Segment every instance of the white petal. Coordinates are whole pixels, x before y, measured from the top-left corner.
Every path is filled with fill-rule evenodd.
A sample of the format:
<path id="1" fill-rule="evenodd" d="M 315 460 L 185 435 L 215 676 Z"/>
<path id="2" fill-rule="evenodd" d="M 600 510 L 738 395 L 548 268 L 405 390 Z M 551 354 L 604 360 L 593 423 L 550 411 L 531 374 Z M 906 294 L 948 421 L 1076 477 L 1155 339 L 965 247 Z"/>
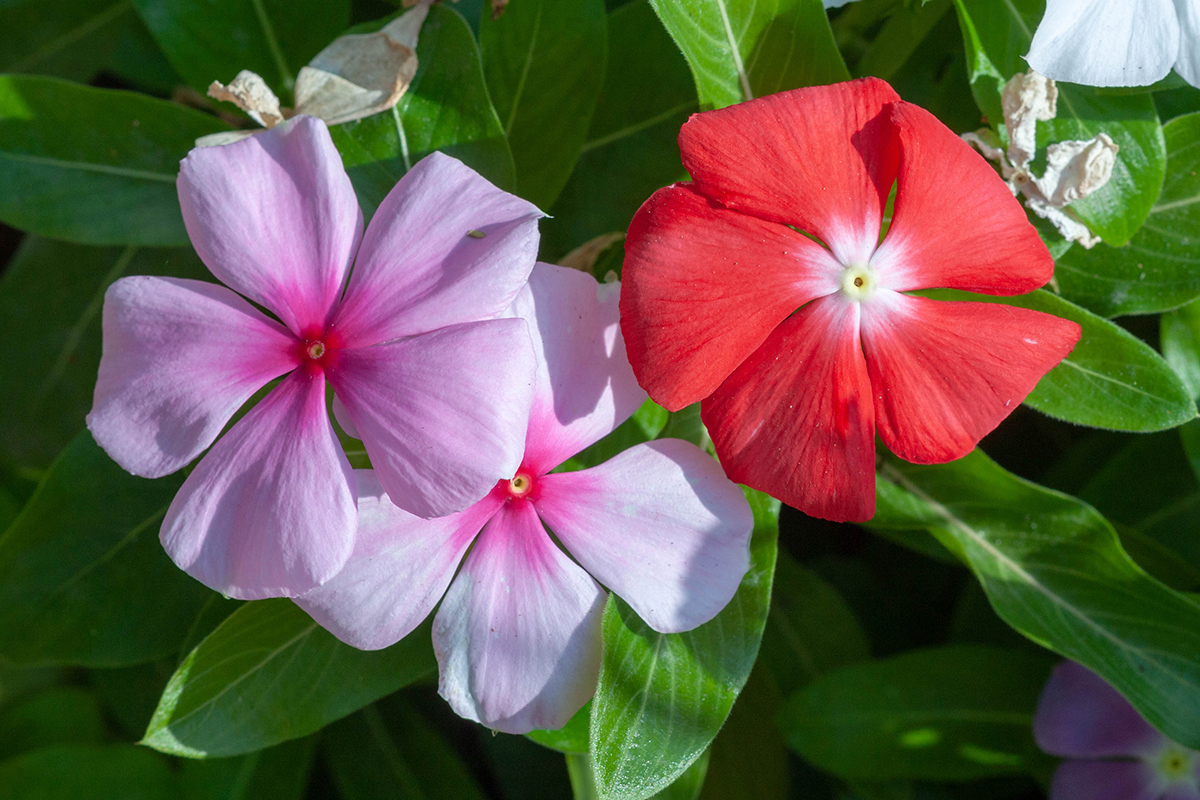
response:
<path id="1" fill-rule="evenodd" d="M 1181 77 L 1193 86 L 1200 87 L 1200 4 L 1194 0 L 1175 0 L 1180 26 L 1180 46 L 1175 68 Z"/>

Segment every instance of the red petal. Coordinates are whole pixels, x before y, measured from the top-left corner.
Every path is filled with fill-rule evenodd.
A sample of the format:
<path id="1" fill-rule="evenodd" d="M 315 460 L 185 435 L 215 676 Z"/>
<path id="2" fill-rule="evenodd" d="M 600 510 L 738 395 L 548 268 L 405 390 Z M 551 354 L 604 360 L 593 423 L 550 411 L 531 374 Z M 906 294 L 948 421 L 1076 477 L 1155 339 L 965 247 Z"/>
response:
<path id="1" fill-rule="evenodd" d="M 972 302 L 945 302 L 890 293 L 863 307 L 861 335 L 875 398 L 875 412 L 882 441 L 899 457 L 918 463 L 941 463 L 963 457 L 1025 399 L 1041 377 L 1070 352 L 1082 334 L 1078 324 L 1036 311 L 999 304 Z"/>
<path id="2" fill-rule="evenodd" d="M 622 329 L 629 358 L 639 382 L 655 401 L 674 411 L 708 396 L 796 309 L 816 297 L 838 291 L 841 268 L 826 249 L 790 228 L 724 209 L 685 183 L 657 191 L 638 211 L 628 231 L 620 303 Z"/>
<path id="3" fill-rule="evenodd" d="M 880 276 L 881 285 L 896 291 L 941 287 L 1004 295 L 1024 294 L 1044 285 L 1053 276 L 1053 259 L 1022 208 L 995 170 L 976 152 L 926 110 L 902 101 L 891 106 L 891 117 L 898 130 L 901 154 L 893 219 L 889 232 L 870 262 Z"/>
<path id="4" fill-rule="evenodd" d="M 798 226 L 825 241 L 843 264 L 866 263 L 877 245 L 883 209 L 895 178 L 897 155 L 894 130 L 884 106 L 900 99 L 886 82 L 873 77 L 855 81 L 783 92 L 719 110 L 694 115 L 681 129 L 679 140 L 683 163 L 700 190 L 732 209 L 766 219 Z"/>
<path id="5" fill-rule="evenodd" d="M 702 417 L 729 478 L 768 493 L 811 515 L 839 521 L 863 521 L 874 515 L 874 425 L 871 388 L 858 338 L 858 305 L 834 296 L 813 301 L 783 323 L 702 405 Z"/>

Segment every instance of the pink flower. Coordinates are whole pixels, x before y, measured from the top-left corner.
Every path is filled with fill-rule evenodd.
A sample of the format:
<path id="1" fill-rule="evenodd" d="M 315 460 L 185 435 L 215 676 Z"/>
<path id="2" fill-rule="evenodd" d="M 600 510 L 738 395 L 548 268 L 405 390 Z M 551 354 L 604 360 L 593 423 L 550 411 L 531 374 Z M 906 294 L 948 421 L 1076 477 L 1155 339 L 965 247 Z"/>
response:
<path id="1" fill-rule="evenodd" d="M 498 189 L 453 158 L 434 153 L 407 173 L 383 202 L 365 233 L 356 197 L 325 125 L 313 117 L 299 117 L 235 144 L 194 150 L 183 162 L 178 184 L 184 219 L 195 249 L 215 276 L 235 291 L 205 282 L 141 276 L 118 280 L 105 294 L 103 356 L 88 425 L 98 443 L 127 471 L 151 478 L 183 468 L 212 444 L 234 413 L 270 380 L 286 376 L 212 447 L 187 478 L 162 521 L 161 540 L 176 563 L 202 582 L 230 596 L 248 599 L 302 594 L 339 572 L 352 550 L 356 528 L 355 479 L 326 412 L 326 381 L 336 390 L 335 412 L 360 434 L 381 483 L 395 503 L 422 517 L 449 514 L 476 502 L 520 464 L 523 442 L 513 427 L 528 417 L 534 362 L 527 325 L 519 319 L 498 318 L 525 284 L 536 258 L 538 209 Z M 278 321 L 259 311 L 238 293 L 274 314 Z"/>
<path id="2" fill-rule="evenodd" d="M 627 235 L 621 320 L 635 373 L 652 398 L 672 411 L 697 401 L 727 475 L 809 514 L 839 521 L 869 520 L 875 511 L 875 434 L 896 456 L 918 463 L 942 463 L 964 456 L 1022 402 L 1041 377 L 1067 355 L 1082 334 L 1079 325 L 1046 314 L 1002 304 L 938 301 L 909 293 L 939 287 L 1002 295 L 1029 293 L 1050 280 L 1055 263 L 1018 202 L 988 163 L 926 110 L 905 102 L 881 79 L 869 79 L 793 90 L 693 116 L 680 130 L 683 164 L 693 180 L 659 190 L 637 211 Z M 884 212 L 894 185 L 894 213 L 885 238 L 880 241 Z"/>
<path id="3" fill-rule="evenodd" d="M 434 644 L 440 668 L 440 691 L 458 714 L 507 733 L 561 727 L 595 692 L 601 649 L 600 621 L 606 595 L 597 580 L 626 600 L 651 627 L 662 632 L 686 631 L 712 618 L 731 600 L 748 566 L 748 539 L 754 520 L 742 491 L 724 477 L 718 464 L 690 442 L 666 439 L 637 445 L 595 468 L 555 474 L 549 470 L 604 436 L 632 414 L 645 399 L 628 364 L 618 326 L 617 289 L 572 270 L 539 263 L 513 309 L 533 330 L 538 367 L 532 412 L 518 427 L 525 439 L 524 460 L 486 498 L 458 514 L 435 520 L 421 520 L 394 507 L 368 471 L 359 478 L 360 528 L 353 555 L 340 575 L 296 602 L 343 641 L 366 650 L 384 647 L 408 634 L 446 593 L 434 624 Z M 542 524 L 550 528 L 575 561 L 555 546 Z M 454 572 L 474 542 L 456 579 Z"/>
<path id="4" fill-rule="evenodd" d="M 1176 744 L 1148 724 L 1128 701 L 1098 676 L 1075 662 L 1065 661 L 1056 667 L 1040 698 L 1033 727 L 1038 745 L 1048 753 L 1066 758 L 1054 774 L 1049 800 L 1200 800 L 1200 753 Z"/>

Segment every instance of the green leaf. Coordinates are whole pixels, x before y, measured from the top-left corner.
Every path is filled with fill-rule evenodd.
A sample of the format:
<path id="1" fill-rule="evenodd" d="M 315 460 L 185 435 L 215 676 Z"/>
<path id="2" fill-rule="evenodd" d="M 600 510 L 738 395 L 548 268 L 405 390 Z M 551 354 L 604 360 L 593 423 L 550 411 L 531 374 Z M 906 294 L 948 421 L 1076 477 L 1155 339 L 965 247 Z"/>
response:
<path id="1" fill-rule="evenodd" d="M 49 4 L 38 0 L 19 0 L 5 4 L 0 10 L 0 73 L 37 73 L 86 82 L 103 66 L 135 15 L 128 0 L 63 0 Z"/>
<path id="2" fill-rule="evenodd" d="M 478 32 L 488 87 L 512 151 L 517 177 L 516 192 L 543 209 L 549 209 L 563 188 L 581 152 L 603 80 L 607 48 L 607 22 L 603 0 L 523 0 L 506 8 L 504 14 L 495 20 L 485 12 Z"/>
<path id="3" fill-rule="evenodd" d="M 485 795 L 456 751 L 401 695 L 396 695 L 364 708 L 353 715 L 330 726 L 322 735 L 322 748 L 342 800 L 391 800 L 395 798 L 435 798 L 439 800 L 483 800 Z"/>
<path id="4" fill-rule="evenodd" d="M 109 459 L 86 431 L 79 434 L 52 465 L 28 505 L 0 539 L 0 655 L 18 663 L 61 663 L 100 667 L 120 666 L 152 660 L 176 649 L 210 591 L 177 568 L 164 553 L 157 537 L 158 528 L 183 477 L 178 475 L 151 481 L 131 476 Z"/>
<path id="5" fill-rule="evenodd" d="M 54 688 L 0 714 L 0 760 L 50 745 L 87 744 L 100 744 L 104 738 L 104 723 L 99 705 L 92 693 L 75 687 Z"/>
<path id="6" fill-rule="evenodd" d="M 927 294 L 940 299 L 967 300 L 1011 305 L 1038 311 L 1074 321 L 1082 327 L 1082 338 L 1067 357 L 1043 377 L 1024 403 L 1048 415 L 1081 425 L 1133 432 L 1152 432 L 1177 427 L 1197 416 L 1196 408 L 1188 389 L 1170 365 L 1151 347 L 1119 326 L 1045 290 L 1015 297 L 999 297 L 941 290 Z"/>
<path id="7" fill-rule="evenodd" d="M 646 2 L 624 4 L 607 16 L 609 50 L 603 88 L 575 169 L 551 211 L 552 218 L 542 222 L 541 258 L 553 260 L 600 235 L 625 230 L 637 209 L 654 190 L 685 177 L 676 143 L 679 128 L 698 107 L 696 92 L 685 60 Z"/>
<path id="8" fill-rule="evenodd" d="M 349 25 L 350 0 L 204 0 L 132 0 L 139 14 L 178 73 L 195 89 L 203 93 L 214 79 L 228 84 L 242 68 L 261 75 L 287 105 L 299 69 Z"/>
<path id="9" fill-rule="evenodd" d="M 872 75 L 889 81 L 918 49 L 951 8 L 952 0 L 937 0 L 927 8 L 923 5 L 918 7 L 902 7 L 889 17 L 864 54 L 855 65 L 853 72 L 856 77 Z"/>
<path id="10" fill-rule="evenodd" d="M 360 651 L 338 641 L 287 599 L 255 601 L 239 608 L 185 658 L 168 684 L 141 743 L 163 752 L 188 757 L 239 755 L 309 734 L 434 670 L 428 621 L 397 644 L 380 651 Z"/>
<path id="11" fill-rule="evenodd" d="M 183 761 L 180 771 L 180 780 L 183 800 L 300 800 L 305 795 L 317 742 L 317 737 L 307 737 L 238 757 Z"/>
<path id="12" fill-rule="evenodd" d="M 719 108 L 785 90 L 846 80 L 849 75 L 834 41 L 821 0 L 779 0 L 768 5 L 751 0 L 649 0 L 688 61 L 703 108 Z"/>
<path id="13" fill-rule="evenodd" d="M 420 33 L 417 51 L 419 63 L 417 73 L 399 104 L 393 110 L 330 128 L 364 212 L 369 218 L 398 180 L 422 158 L 436 150 L 458 158 L 501 188 L 511 189 L 514 183 L 513 159 L 502 126 L 488 96 L 478 47 L 466 22 L 451 8 L 432 7 Z M 368 32 L 386 23 L 382 21 L 355 29 Z"/>
<path id="14" fill-rule="evenodd" d="M 591 703 L 590 699 L 560 730 L 534 730 L 525 736 L 530 739 L 548 748 L 567 754 L 587 754 L 589 749 L 589 738 Z"/>
<path id="15" fill-rule="evenodd" d="M 177 105 L 130 92 L 92 88 L 48 77 L 0 75 L 0 181 L 6 188 L 0 195 L 0 221 L 30 232 L 83 243 L 174 246 L 188 244 L 175 187 L 179 163 L 200 136 L 228 129 L 220 120 Z"/>
<path id="16" fill-rule="evenodd" d="M 1163 357 L 1179 376 L 1193 398 L 1200 398 L 1200 302 L 1194 302 L 1163 314 L 1160 320 L 1160 341 Z"/>
<path id="17" fill-rule="evenodd" d="M 697 800 L 704 785 L 710 761 L 710 750 L 706 750 L 670 785 L 653 795 L 651 800 Z"/>
<path id="18" fill-rule="evenodd" d="M 761 663 L 755 668 L 734 705 L 728 719 L 710 748 L 707 772 L 700 800 L 786 800 L 789 796 L 790 781 L 787 749 L 778 727 L 771 723 L 784 699 Z M 772 594 L 780 588 L 777 582 Z"/>
<path id="19" fill-rule="evenodd" d="M 6 361 L 6 380 L 0 383 L 0 403 L 7 411 L 0 419 L 0 446 L 19 464 L 44 469 L 84 426 L 84 419 L 91 406 L 101 350 L 101 315 L 104 293 L 112 282 L 125 275 L 154 274 L 197 279 L 212 278 L 192 250 L 127 247 L 93 247 L 28 236 L 0 278 L 0 340 L 22 342 Z"/>
<path id="20" fill-rule="evenodd" d="M 769 672 L 781 696 L 788 696 L 830 670 L 868 659 L 870 655 L 870 646 L 866 635 L 847 602 L 834 587 L 818 575 L 802 566 L 785 552 L 779 552 L 772 591 L 772 603 L 759 661 Z"/>
<path id="21" fill-rule="evenodd" d="M 1197 254 L 1200 226 L 1200 112 L 1173 119 L 1163 127 L 1167 152 L 1167 173 L 1161 192 L 1146 222 L 1126 247 L 1114 248 L 1101 244 L 1089 251 L 1075 246 L 1057 261 L 1056 278 L 1063 295 L 1103 316 L 1156 313 L 1183 305 L 1200 295 L 1200 258 Z"/>
<path id="22" fill-rule="evenodd" d="M 746 490 L 755 514 L 755 528 L 751 544 L 751 566 L 732 602 L 713 620 L 687 633 L 665 635 L 651 630 L 623 601 L 611 597 L 603 617 L 604 651 L 598 688 L 591 707 L 591 749 L 597 786 L 601 798 L 646 798 L 667 787 L 707 749 L 723 724 L 754 663 L 767 619 L 776 554 L 779 502 L 752 490 Z"/>
<path id="23" fill-rule="evenodd" d="M 1027 772 L 1049 758 L 1039 752 L 1032 735 L 1033 714 L 1041 691 L 1050 673 L 1051 661 L 1041 654 L 973 645 L 956 645 L 916 652 L 843 668 L 820 678 L 788 701 L 778 718 L 790 745 L 809 762 L 842 778 L 875 781 L 903 779 L 964 780 L 999 774 Z"/>
<path id="24" fill-rule="evenodd" d="M 43 748 L 0 763 L 0 797 L 28 800 L 61 800 L 79 798 L 90 800 L 178 800 L 178 782 L 163 758 L 146 750 L 127 745 L 74 745 Z"/>
<path id="25" fill-rule="evenodd" d="M 914 517 L 951 549 L 958 552 L 979 579 L 995 610 L 1006 622 L 1032 640 L 1094 670 L 1132 702 L 1144 717 L 1168 736 L 1190 747 L 1200 747 L 1200 731 L 1190 722 L 1200 717 L 1200 663 L 1194 656 L 1200 649 L 1200 600 L 1174 591 L 1146 575 L 1125 554 L 1111 525 L 1093 508 L 1074 498 L 1046 489 L 1007 473 L 978 450 L 963 459 L 943 466 L 920 466 L 887 460 L 879 475 L 911 495 Z"/>
<path id="26" fill-rule="evenodd" d="M 1107 133 L 1120 148 L 1110 181 L 1101 189 L 1069 207 L 1111 246 L 1125 245 L 1145 221 L 1162 185 L 1166 162 L 1166 148 L 1153 100 L 1147 94 L 1123 96 L 1104 94 L 1093 88 L 1064 83 L 1059 85 L 1058 116 L 1052 121 L 1038 123 L 1038 149 L 1043 155 L 1047 144 L 1058 141 L 1091 139 L 1101 132 Z M 1044 9 L 1042 0 L 955 0 L 970 66 L 972 90 L 980 108 L 994 127 L 1003 123 L 999 94 L 1010 77 L 1029 68 L 1024 59 Z"/>

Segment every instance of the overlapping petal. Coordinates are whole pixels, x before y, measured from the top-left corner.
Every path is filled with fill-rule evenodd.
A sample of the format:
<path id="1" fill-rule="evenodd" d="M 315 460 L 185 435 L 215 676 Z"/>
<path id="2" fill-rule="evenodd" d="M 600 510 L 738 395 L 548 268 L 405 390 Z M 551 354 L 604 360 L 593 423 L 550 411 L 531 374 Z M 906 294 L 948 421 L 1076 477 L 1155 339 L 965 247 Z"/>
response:
<path id="1" fill-rule="evenodd" d="M 1200 5 L 1191 0 L 1175 0 L 1175 5 L 1178 15 L 1180 30 L 1180 47 L 1175 69 L 1180 76 L 1194 87 L 1200 87 Z"/>
<path id="2" fill-rule="evenodd" d="M 196 148 L 183 160 L 178 180 L 179 196 L 186 228 L 197 253 L 218 280 L 274 312 L 298 336 L 313 326 L 324 326 L 337 303 L 362 233 L 362 215 L 340 157 L 323 121 L 302 115 L 277 126 L 270 131 L 219 147 Z"/>
<path id="3" fill-rule="evenodd" d="M 838 290 L 842 268 L 828 250 L 786 226 L 723 208 L 689 184 L 680 184 L 657 191 L 637 212 L 628 232 L 621 296 L 622 331 L 639 381 L 655 400 L 670 410 L 677 410 L 710 395 L 730 373 L 765 341 L 775 327 L 806 302 Z"/>
<path id="4" fill-rule="evenodd" d="M 594 580 L 552 543 L 530 502 L 511 503 L 491 518 L 445 597 L 434 622 L 434 647 L 440 670 L 439 691 L 457 713 L 495 730 L 515 733 L 560 728 L 594 693 L 599 671 L 601 651 L 600 620 L 606 596 Z"/>
<path id="5" fill-rule="evenodd" d="M 1034 35 L 1026 60 L 1033 69 L 1052 79 L 1095 86 L 1142 86 L 1152 84 L 1166 76 L 1176 61 L 1179 51 L 1179 23 L 1173 0 L 1047 0 L 1047 10 Z"/>
<path id="6" fill-rule="evenodd" d="M 834 85 L 796 89 L 694 116 L 681 128 L 679 140 L 683 164 L 701 192 L 732 209 L 766 220 L 793 225 L 822 239 L 843 264 L 865 264 L 877 244 L 885 202 L 895 178 L 897 155 L 893 129 L 884 106 L 900 99 L 887 83 L 872 77 Z"/>
<path id="7" fill-rule="evenodd" d="M 525 320 L 509 318 L 456 325 L 374 346 L 343 351 L 328 376 L 367 450 L 378 479 L 394 504 L 418 516 L 429 518 L 460 511 L 485 496 L 501 478 L 511 478 L 521 463 L 536 366 Z"/>
<path id="8" fill-rule="evenodd" d="M 499 189 L 455 158 L 436 152 L 423 159 L 398 182 L 377 210 L 365 235 L 345 297 L 334 320 L 349 346 L 362 346 L 429 331 L 449 325 L 491 318 L 505 310 L 525 283 L 535 261 L 539 238 L 536 221 L 543 215 L 534 205 Z"/>
<path id="9" fill-rule="evenodd" d="M 1040 698 L 1033 726 L 1034 736 L 1040 748 L 1050 754 L 1076 758 L 1102 758 L 1120 756 L 1150 756 L 1166 743 L 1165 737 L 1146 722 L 1131 704 L 1105 681 L 1086 668 L 1072 661 L 1065 661 L 1056 666 Z"/>
<path id="10" fill-rule="evenodd" d="M 285 379 L 214 445 L 191 473 L 169 507 L 160 532 L 162 544 L 175 563 L 202 582 L 226 595 L 243 599 L 300 595 L 328 580 L 343 567 L 352 550 L 355 527 L 354 477 L 325 411 L 325 381 L 321 375 L 298 369 Z"/>
<path id="11" fill-rule="evenodd" d="M 598 284 L 592 276 L 576 270 L 540 263 L 534 269 L 527 288 L 520 293 L 509 312 L 527 321 L 538 366 L 526 440 L 524 463 L 536 473 L 545 473 L 609 433 L 635 412 L 647 395 L 638 385 L 628 361 L 619 325 L 619 284 Z"/>
<path id="12" fill-rule="evenodd" d="M 545 475 L 539 480 L 538 513 L 575 559 L 592 575 L 624 599 L 654 630 L 671 633 L 689 630 L 711 619 L 731 600 L 749 566 L 749 538 L 754 518 L 742 491 L 725 477 L 719 465 L 698 447 L 678 439 L 663 439 L 634 446 L 599 466 L 585 470 Z"/>
<path id="13" fill-rule="evenodd" d="M 870 519 L 874 512 L 874 412 L 866 364 L 858 340 L 859 307 L 838 295 L 813 301 L 776 328 L 764 344 L 748 358 L 702 406 L 702 416 L 727 474 L 733 480 L 768 493 L 807 513 L 839 521 Z"/>
<path id="14" fill-rule="evenodd" d="M 160 477 L 182 468 L 209 446 L 232 416 L 261 386 L 295 367 L 294 339 L 277 323 L 270 320 L 229 289 L 200 281 L 139 276 L 117 280 L 106 292 L 103 313 L 103 352 L 88 426 L 97 442 L 127 471 L 145 477 Z"/>
<path id="15" fill-rule="evenodd" d="M 342 641 L 361 649 L 372 650 L 386 647 L 402 639 L 427 617 L 446 590 L 470 543 L 504 501 L 494 493 L 462 512 L 431 520 L 415 517 L 392 504 L 371 470 L 356 470 L 359 524 L 353 551 L 344 568 L 330 581 L 296 600 L 297 604 Z"/>
<path id="16" fill-rule="evenodd" d="M 890 117 L 897 129 L 901 152 L 893 217 L 889 232 L 869 263 L 879 276 L 880 286 L 897 291 L 933 288 L 953 288 L 999 295 L 1025 294 L 1046 284 L 1053 274 L 1054 261 L 1020 204 L 992 167 L 974 150 L 929 112 L 908 102 L 890 105 Z"/>
<path id="17" fill-rule="evenodd" d="M 1139 761 L 1066 761 L 1056 771 L 1049 791 L 1049 800 L 1161 800 L 1161 788 L 1157 785 L 1153 771 L 1149 766 Z"/>
<path id="18" fill-rule="evenodd" d="M 1082 334 L 1079 324 L 1046 314 L 1002 304 L 938 301 L 881 290 L 863 309 L 861 329 L 863 347 L 874 393 L 875 415 L 881 439 L 900 458 L 919 463 L 941 463 L 962 457 L 1016 408 L 1036 385 L 1039 379 L 1069 353 Z"/>

